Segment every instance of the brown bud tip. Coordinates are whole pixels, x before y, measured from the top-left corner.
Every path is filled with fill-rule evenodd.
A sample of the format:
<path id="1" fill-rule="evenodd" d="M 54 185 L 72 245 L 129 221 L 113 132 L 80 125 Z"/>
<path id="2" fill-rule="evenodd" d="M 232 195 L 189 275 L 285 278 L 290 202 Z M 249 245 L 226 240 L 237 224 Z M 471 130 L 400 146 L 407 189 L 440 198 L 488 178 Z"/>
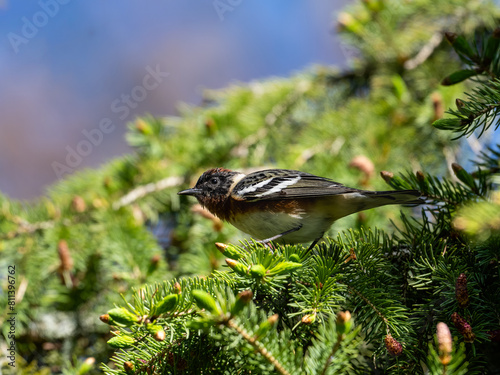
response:
<path id="1" fill-rule="evenodd" d="M 344 12 L 340 12 L 337 19 L 338 24 L 338 28 L 340 31 L 345 29 L 349 27 L 354 21 L 354 19 L 351 14 Z"/>
<path id="2" fill-rule="evenodd" d="M 452 45 L 458 36 L 457 34 L 450 32 L 445 32 L 445 37 L 447 41 Z"/>
<path id="3" fill-rule="evenodd" d="M 422 182 L 425 181 L 425 176 L 423 172 L 421 171 L 417 171 L 416 174 L 417 180 Z"/>
<path id="4" fill-rule="evenodd" d="M 251 301 L 253 297 L 253 293 L 252 290 L 245 290 L 241 292 L 240 292 L 237 297 L 239 299 L 243 301 L 241 302 L 247 303 Z"/>
<path id="5" fill-rule="evenodd" d="M 456 174 L 465 169 L 460 165 L 457 163 L 452 163 L 452 165 L 451 165 L 454 172 Z"/>
<path id="6" fill-rule="evenodd" d="M 80 213 L 84 212 L 86 208 L 86 204 L 83 198 L 79 196 L 75 196 L 72 200 L 71 204 L 72 208 L 75 212 Z"/>
<path id="7" fill-rule="evenodd" d="M 228 258 L 226 258 L 225 261 L 230 268 L 234 268 L 239 262 L 235 260 Z"/>
<path id="8" fill-rule="evenodd" d="M 342 311 L 338 313 L 337 316 L 336 320 L 337 324 L 344 324 L 350 321 L 351 317 L 351 313 L 348 311 Z"/>
<path id="9" fill-rule="evenodd" d="M 225 250 L 229 245 L 223 243 L 217 242 L 216 241 L 215 245 L 218 250 L 219 250 L 222 254 Z"/>
<path id="10" fill-rule="evenodd" d="M 208 128 L 213 128 L 215 124 L 215 122 L 213 118 L 207 118 L 205 121 L 205 126 Z"/>
<path id="11" fill-rule="evenodd" d="M 396 357 L 402 354 L 403 348 L 401 344 L 397 340 L 393 338 L 391 334 L 388 334 L 385 338 L 384 340 L 385 344 L 387 350 L 391 356 Z"/>
<path id="12" fill-rule="evenodd" d="M 434 112 L 434 120 L 436 120 L 442 118 L 444 114 L 444 105 L 442 95 L 438 92 L 433 92 L 431 96 Z"/>
<path id="13" fill-rule="evenodd" d="M 100 315 L 99 318 L 101 321 L 107 324 L 109 324 L 110 320 L 110 318 L 109 314 L 102 314 L 104 315 Z"/>
<path id="14" fill-rule="evenodd" d="M 457 279 L 456 281 L 455 290 L 456 299 L 458 303 L 459 307 L 464 308 L 468 306 L 470 302 L 467 287 L 467 279 L 465 274 L 461 273 Z"/>
<path id="15" fill-rule="evenodd" d="M 275 315 L 270 316 L 267 321 L 268 321 L 268 323 L 272 326 L 274 326 L 277 322 L 279 318 L 279 315 L 277 314 L 273 314 Z"/>
<path id="16" fill-rule="evenodd" d="M 105 187 L 108 188 L 111 186 L 112 180 L 110 176 L 106 176 L 104 179 L 104 183 L 103 181 Z"/>
<path id="17" fill-rule="evenodd" d="M 308 325 L 312 324 L 315 320 L 316 318 L 316 314 L 314 313 L 312 314 L 307 314 L 302 317 L 301 322 L 304 324 Z"/>
<path id="18" fill-rule="evenodd" d="M 134 364 L 132 362 L 126 361 L 123 365 L 124 369 L 127 374 L 132 374 L 134 371 Z"/>
<path id="19" fill-rule="evenodd" d="M 144 134 L 148 132 L 149 128 L 148 124 L 142 119 L 140 118 L 136 120 L 135 125 L 136 129 L 140 132 Z"/>
<path id="20" fill-rule="evenodd" d="M 181 294 L 182 292 L 181 286 L 179 282 L 175 282 L 174 286 L 174 290 L 177 294 Z"/>
<path id="21" fill-rule="evenodd" d="M 156 265 L 160 262 L 161 258 L 161 255 L 159 254 L 154 255 L 151 259 L 151 263 L 152 265 Z"/>
<path id="22" fill-rule="evenodd" d="M 95 358 L 93 357 L 89 357 L 85 359 L 84 364 L 85 364 L 89 366 L 93 366 L 95 363 Z"/>
<path id="23" fill-rule="evenodd" d="M 140 205 L 133 205 L 131 206 L 132 210 L 132 215 L 135 221 L 135 222 L 138 226 L 142 226 L 146 220 L 146 216 L 145 214 L 139 206 Z"/>
<path id="24" fill-rule="evenodd" d="M 455 102 L 456 104 L 456 106 L 459 111 L 463 108 L 465 104 L 461 99 L 457 98 Z"/>
<path id="25" fill-rule="evenodd" d="M 67 244 L 66 240 L 60 240 L 58 244 L 58 252 L 60 260 L 60 265 L 59 269 L 62 271 L 68 271 L 72 269 L 73 267 L 73 262 L 68 245 Z"/>
<path id="26" fill-rule="evenodd" d="M 382 178 L 388 183 L 394 178 L 394 174 L 390 172 L 386 171 L 381 171 L 380 173 Z"/>
<path id="27" fill-rule="evenodd" d="M 349 167 L 352 167 L 357 169 L 364 173 L 366 178 L 370 178 L 374 175 L 375 167 L 372 161 L 367 157 L 363 155 L 357 155 L 359 156 L 354 157 L 349 164 Z"/>
<path id="28" fill-rule="evenodd" d="M 440 360 L 443 365 L 447 365 L 451 362 L 452 343 L 452 339 L 450 331 L 448 327 L 445 323 L 441 322 L 437 324 L 437 336 L 439 356 Z"/>
<path id="29" fill-rule="evenodd" d="M 166 334 L 164 330 L 163 329 L 158 331 L 154 334 L 154 338 L 155 340 L 160 342 L 165 340 L 166 336 Z"/>

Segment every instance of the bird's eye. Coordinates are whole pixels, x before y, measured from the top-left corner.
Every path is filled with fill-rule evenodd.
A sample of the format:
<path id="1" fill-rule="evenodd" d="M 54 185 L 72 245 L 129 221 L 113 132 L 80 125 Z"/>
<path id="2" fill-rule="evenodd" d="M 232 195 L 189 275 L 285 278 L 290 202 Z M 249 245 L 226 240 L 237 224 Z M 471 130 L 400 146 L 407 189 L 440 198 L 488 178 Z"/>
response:
<path id="1" fill-rule="evenodd" d="M 218 184 L 219 180 L 218 178 L 214 177 L 210 179 L 210 183 L 214 185 Z"/>

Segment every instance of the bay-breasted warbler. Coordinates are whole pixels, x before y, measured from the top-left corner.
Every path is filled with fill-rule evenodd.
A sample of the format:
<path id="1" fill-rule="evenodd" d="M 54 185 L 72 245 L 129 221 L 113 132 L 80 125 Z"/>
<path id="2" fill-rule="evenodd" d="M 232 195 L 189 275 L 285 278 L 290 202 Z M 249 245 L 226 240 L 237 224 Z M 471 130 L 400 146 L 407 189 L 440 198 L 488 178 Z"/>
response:
<path id="1" fill-rule="evenodd" d="M 177 194 L 195 196 L 200 203 L 216 216 L 264 243 L 275 241 L 279 243 L 303 243 L 312 241 L 311 248 L 320 240 L 335 220 L 360 211 L 391 204 L 418 204 L 424 202 L 418 199 L 421 194 L 416 190 L 386 191 L 369 191 L 350 188 L 329 179 L 294 170 L 271 169 L 254 172 L 247 175 L 242 173 L 222 168 L 209 169 L 201 175 L 194 188 L 181 191 Z"/>

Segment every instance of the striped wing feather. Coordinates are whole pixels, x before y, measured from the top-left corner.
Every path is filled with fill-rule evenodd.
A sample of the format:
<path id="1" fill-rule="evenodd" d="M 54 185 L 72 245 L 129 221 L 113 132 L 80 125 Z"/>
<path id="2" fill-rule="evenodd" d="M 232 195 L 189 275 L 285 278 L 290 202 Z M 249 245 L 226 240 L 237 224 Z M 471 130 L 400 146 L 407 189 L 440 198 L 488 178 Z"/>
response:
<path id="1" fill-rule="evenodd" d="M 252 173 L 248 175 L 237 184 L 233 190 L 232 196 L 234 199 L 247 201 L 258 200 L 290 199 L 307 198 L 336 195 L 341 194 L 359 191 L 359 190 L 347 187 L 329 179 L 298 171 L 290 170 L 265 170 Z"/>

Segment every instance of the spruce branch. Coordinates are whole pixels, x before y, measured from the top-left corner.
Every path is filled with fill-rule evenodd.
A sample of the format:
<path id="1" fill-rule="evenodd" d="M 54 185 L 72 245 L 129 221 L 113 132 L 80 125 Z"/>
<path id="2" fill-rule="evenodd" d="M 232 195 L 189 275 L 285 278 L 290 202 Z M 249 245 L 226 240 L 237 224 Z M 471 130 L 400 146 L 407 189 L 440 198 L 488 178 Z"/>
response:
<path id="1" fill-rule="evenodd" d="M 11 231 L 2 236 L 0 236 L 0 240 L 10 240 L 22 235 L 31 234 L 40 230 L 45 230 L 53 228 L 55 225 L 55 221 L 50 220 L 46 221 L 31 223 L 24 219 L 20 217 L 16 217 L 13 221 L 18 226 L 16 230 Z M 64 222 L 66 226 L 70 223 L 67 219 Z"/>
<path id="2" fill-rule="evenodd" d="M 404 62 L 404 68 L 408 70 L 412 70 L 416 68 L 425 62 L 432 54 L 435 50 L 441 43 L 443 39 L 443 35 L 442 32 L 435 32 L 429 40 L 420 50 L 414 57 Z"/>
<path id="3" fill-rule="evenodd" d="M 450 109 L 446 112 L 454 117 L 437 120 L 433 124 L 437 129 L 448 130 L 458 134 L 455 139 L 465 136 L 469 136 L 478 130 L 477 138 L 481 137 L 492 125 L 496 130 L 499 125 L 498 115 L 500 112 L 500 80 L 496 78 L 486 81 L 480 82 L 479 86 L 475 88 L 469 93 L 465 93 L 467 100 L 457 100 L 457 110 Z"/>
<path id="4" fill-rule="evenodd" d="M 353 287 L 349 285 L 347 285 L 347 289 L 358 296 L 359 297 L 375 312 L 384 323 L 386 328 L 386 333 L 390 335 L 389 321 L 379 310 L 371 301 L 360 292 Z"/>
<path id="5" fill-rule="evenodd" d="M 124 206 L 128 205 L 144 197 L 149 194 L 153 193 L 170 188 L 174 187 L 179 186 L 184 182 L 184 178 L 177 176 L 171 176 L 158 181 L 139 186 L 135 188 L 123 196 L 118 200 L 114 202 L 112 206 L 114 210 L 117 210 Z"/>
<path id="6" fill-rule="evenodd" d="M 283 375 L 291 375 L 268 350 L 254 337 L 250 336 L 246 330 L 237 323 L 236 323 L 234 319 L 229 319 L 225 325 L 230 328 L 234 330 L 242 337 L 259 353 L 271 364 L 272 364 L 279 373 Z"/>

